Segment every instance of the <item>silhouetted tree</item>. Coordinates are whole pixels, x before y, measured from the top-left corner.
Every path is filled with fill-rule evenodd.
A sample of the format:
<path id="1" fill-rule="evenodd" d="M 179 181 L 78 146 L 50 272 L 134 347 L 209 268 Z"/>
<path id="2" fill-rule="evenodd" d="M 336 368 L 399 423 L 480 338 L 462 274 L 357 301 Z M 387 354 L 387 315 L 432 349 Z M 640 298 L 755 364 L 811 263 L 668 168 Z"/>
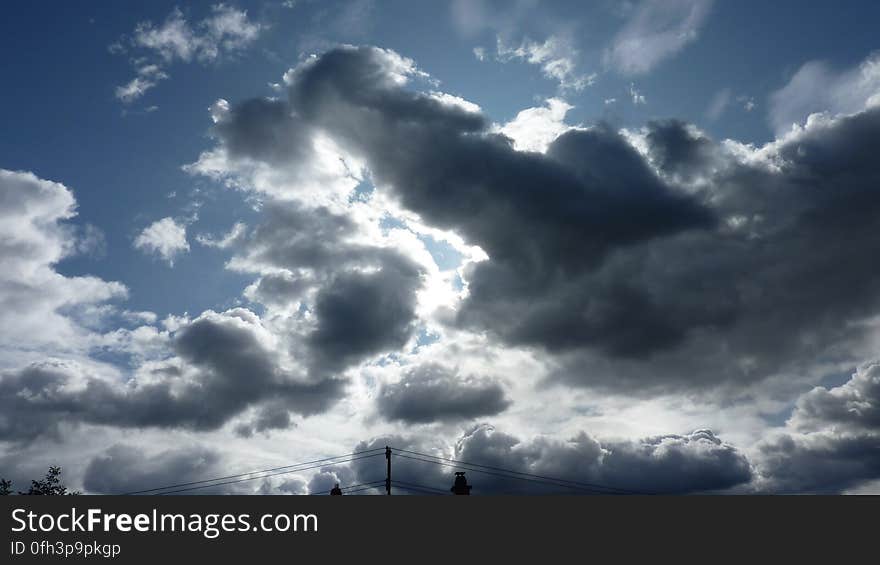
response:
<path id="1" fill-rule="evenodd" d="M 45 478 L 41 480 L 31 480 L 32 484 L 27 492 L 18 491 L 20 495 L 79 495 L 80 491 L 70 491 L 63 485 L 61 475 L 61 466 L 50 466 Z M 12 482 L 5 479 L 0 479 L 0 495 L 8 495 L 12 494 L 11 486 Z"/>

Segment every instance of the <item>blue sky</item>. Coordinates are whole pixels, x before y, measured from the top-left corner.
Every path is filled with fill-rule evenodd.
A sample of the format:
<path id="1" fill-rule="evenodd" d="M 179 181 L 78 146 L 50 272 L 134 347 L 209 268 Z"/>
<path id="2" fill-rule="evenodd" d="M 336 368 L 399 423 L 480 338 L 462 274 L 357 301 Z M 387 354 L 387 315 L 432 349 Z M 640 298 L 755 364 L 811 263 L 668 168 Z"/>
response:
<path id="1" fill-rule="evenodd" d="M 507 465 L 579 473 L 577 461 L 615 454 L 581 479 L 642 484 L 619 469 L 640 464 L 662 490 L 731 492 L 876 490 L 880 473 L 876 419 L 880 298 L 872 288 L 877 170 L 863 148 L 874 145 L 880 83 L 875 2 L 652 0 L 573 2 L 454 0 L 449 2 L 267 0 L 247 2 L 13 2 L 1 18 L 0 161 L 4 228 L 0 365 L 0 403 L 9 414 L 36 414 L 19 393 L 38 386 L 61 403 L 41 408 L 58 426 L 0 420 L 0 429 L 22 438 L 3 445 L 0 471 L 19 478 L 37 471 L 49 451 L 68 461 L 72 481 L 89 491 L 126 490 L 99 477 L 95 460 L 137 466 L 142 451 L 161 462 L 136 485 L 196 477 L 221 469 L 310 458 L 388 439 L 447 455 L 480 457 L 499 448 Z M 264 485 L 269 491 L 306 492 L 359 475 L 356 466 Z M 695 459 L 688 487 L 676 479 L 674 454 Z M 830 480 L 791 472 L 793 464 L 829 470 Z M 91 386 L 107 396 L 90 401 L 77 393 Z M 203 454 L 204 467 L 186 466 L 192 452 Z"/>

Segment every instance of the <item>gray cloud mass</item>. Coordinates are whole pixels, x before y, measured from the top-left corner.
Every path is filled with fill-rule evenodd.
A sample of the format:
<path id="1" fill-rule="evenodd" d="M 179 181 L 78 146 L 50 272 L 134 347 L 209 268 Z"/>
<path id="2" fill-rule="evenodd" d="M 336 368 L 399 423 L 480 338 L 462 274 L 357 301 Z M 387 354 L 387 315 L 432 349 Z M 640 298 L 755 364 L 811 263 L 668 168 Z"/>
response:
<path id="1" fill-rule="evenodd" d="M 565 442 L 538 437 L 532 440 L 524 440 L 496 429 L 488 424 L 479 424 L 457 439 L 451 458 L 487 466 L 614 488 L 625 491 L 675 494 L 722 491 L 749 482 L 752 477 L 751 467 L 745 455 L 707 430 L 699 430 L 687 435 L 670 435 L 645 438 L 641 440 L 601 442 L 583 432 Z M 586 491 L 472 472 L 467 472 L 468 482 L 474 486 L 473 494 L 525 494 L 582 493 Z M 394 462 L 393 477 L 403 482 L 429 486 L 445 490 L 452 486 L 455 469 L 397 456 Z M 422 439 L 394 435 L 380 437 L 357 445 L 357 450 L 388 446 L 444 457 L 451 457 Z M 366 459 L 352 463 L 358 482 L 373 480 L 381 470 L 375 461 Z"/>
<path id="2" fill-rule="evenodd" d="M 512 403 L 502 382 L 428 362 L 402 369 L 400 380 L 380 385 L 374 404 L 388 420 L 412 424 L 472 422 L 450 454 L 467 461 L 622 488 L 670 493 L 715 492 L 750 488 L 775 492 L 838 492 L 880 476 L 880 374 L 875 363 L 863 364 L 844 385 L 801 392 L 833 368 L 856 366 L 877 353 L 871 341 L 880 304 L 880 237 L 880 168 L 874 149 L 880 136 L 880 107 L 859 105 L 854 113 L 817 116 L 761 148 L 712 139 L 695 127 L 674 119 L 652 121 L 640 130 L 618 131 L 605 124 L 567 129 L 541 152 L 519 151 L 480 110 L 412 85 L 427 78 L 412 62 L 387 49 L 342 46 L 308 59 L 285 75 L 287 98 L 256 98 L 214 108 L 214 136 L 228 161 L 285 171 L 298 180 L 317 158 L 316 137 L 327 137 L 345 153 L 363 162 L 378 190 L 432 228 L 451 230 L 489 257 L 464 266 L 466 291 L 444 323 L 486 338 L 488 344 L 524 348 L 547 364 L 552 383 L 637 396 L 714 391 L 722 401 L 780 375 L 798 395 L 790 418 L 746 455 L 708 430 L 630 440 L 599 440 L 583 432 L 566 441 L 541 437 L 522 439 L 473 420 L 502 414 Z M 292 427 L 296 416 L 323 414 L 344 397 L 348 369 L 383 354 L 398 352 L 415 337 L 427 269 L 402 250 L 368 240 L 356 219 L 330 207 L 275 196 L 262 200 L 260 221 L 213 245 L 234 250 L 228 267 L 259 276 L 244 294 L 268 314 L 241 307 L 185 319 L 157 337 L 168 349 L 121 374 L 83 357 L 34 359 L 27 347 L 7 348 L 28 361 L 0 365 L 0 435 L 21 442 L 60 435 L 73 424 L 211 431 L 235 421 L 239 436 Z M 0 254 L 21 276 L 0 276 L 4 304 L 10 312 L 32 302 L 34 311 L 57 317 L 59 328 L 43 339 L 36 316 L 21 327 L 33 344 L 70 342 L 77 353 L 96 349 L 108 336 L 88 332 L 58 313 L 63 307 L 88 306 L 126 294 L 123 286 L 87 277 L 62 277 L 52 267 L 73 252 L 63 221 L 74 216 L 75 200 L 66 188 L 25 173 L 0 171 L 0 196 L 10 228 Z M 166 479 L 158 467 L 137 471 L 141 455 L 119 444 L 92 460 L 84 483 L 91 492 L 110 492 Z M 335 481 L 374 481 L 374 461 L 357 461 L 288 483 L 283 492 L 323 492 Z M 679 2 L 682 15 L 657 33 L 666 56 L 692 41 L 710 3 Z M 156 459 L 179 477 L 208 475 L 218 460 L 205 451 L 192 466 L 184 453 L 168 451 Z M 394 472 L 399 479 L 421 484 L 451 484 L 450 470 L 402 460 Z M 450 455 L 427 440 L 391 435 L 360 443 L 358 449 L 389 445 Z M 535 492 L 519 481 L 476 482 L 484 492 Z M 109 466 L 131 469 L 136 478 L 122 485 L 103 470 Z M 687 36 L 671 38 L 681 25 Z"/>
<path id="3" fill-rule="evenodd" d="M 486 377 L 464 376 L 437 363 L 428 363 L 408 369 L 398 382 L 386 385 L 381 389 L 377 402 L 377 407 L 385 419 L 414 423 L 427 423 L 435 421 L 469 419 L 497 414 L 505 410 L 510 404 L 503 387 L 497 382 Z"/>
<path id="4" fill-rule="evenodd" d="M 99 376 L 76 364 L 57 362 L 33 364 L 23 369 L 5 372 L 0 379 L 0 431 L 4 436 L 24 440 L 56 431 L 59 426 L 83 423 L 131 427 L 156 427 L 213 430 L 252 407 L 257 410 L 257 428 L 287 427 L 289 419 L 278 416 L 280 400 L 284 414 L 289 411 L 310 416 L 325 410 L 339 399 L 344 382 L 335 378 L 310 379 L 300 370 L 285 367 L 278 355 L 264 342 L 257 317 L 249 310 L 238 309 L 221 314 L 208 311 L 177 332 L 173 344 L 176 356 L 147 366 L 132 380 L 125 382 L 111 376 Z"/>
<path id="5" fill-rule="evenodd" d="M 307 61 L 288 74 L 289 100 L 258 103 L 249 100 L 233 107 L 229 124 L 219 123 L 222 138 L 282 139 L 283 156 L 296 156 L 303 150 L 287 146 L 309 129 L 329 135 L 342 147 L 366 160 L 377 183 L 431 225 L 455 231 L 487 252 L 489 260 L 467 266 L 468 295 L 457 310 L 457 325 L 487 333 L 509 344 L 536 348 L 555 354 L 561 365 L 557 377 L 570 383 L 645 392 L 678 387 L 754 382 L 782 371 L 796 372 L 825 349 L 844 356 L 859 342 L 859 321 L 871 315 L 878 305 L 877 272 L 866 258 L 876 253 L 877 166 L 867 149 L 880 132 L 880 111 L 875 109 L 810 128 L 764 149 L 761 159 L 749 161 L 683 123 L 672 120 L 647 125 L 644 156 L 621 134 L 604 125 L 568 131 L 551 143 L 546 154 L 515 151 L 509 139 L 489 131 L 489 121 L 482 114 L 403 86 L 405 79 L 420 76 L 411 64 L 395 53 L 377 48 L 340 47 Z M 256 142 L 249 144 L 248 157 L 272 162 L 278 155 Z M 293 124 L 283 130 L 266 116 L 280 113 Z"/>

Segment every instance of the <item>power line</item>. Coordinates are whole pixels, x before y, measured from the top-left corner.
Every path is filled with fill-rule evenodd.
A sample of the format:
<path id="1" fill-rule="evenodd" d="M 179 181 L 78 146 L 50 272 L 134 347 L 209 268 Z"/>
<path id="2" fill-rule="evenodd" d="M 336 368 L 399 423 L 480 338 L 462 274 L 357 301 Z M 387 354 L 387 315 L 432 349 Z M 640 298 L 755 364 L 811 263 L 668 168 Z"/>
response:
<path id="1" fill-rule="evenodd" d="M 449 462 L 474 467 L 497 471 L 539 479 L 551 481 L 558 483 L 567 483 L 588 489 L 596 489 L 612 491 L 616 491 L 626 494 L 653 494 L 647 492 L 582 482 L 572 480 L 546 476 L 479 464 L 427 454 L 399 448 L 394 448 L 396 451 Z M 476 469 L 471 469 L 478 472 L 480 472 Z"/>
<path id="2" fill-rule="evenodd" d="M 123 493 L 120 495 L 132 495 L 160 491 L 172 488 L 182 487 L 201 484 L 210 482 L 243 477 L 259 473 L 265 473 L 307 465 L 324 462 L 329 462 L 332 460 L 379 451 L 381 449 L 377 448 L 352 453 L 289 465 L 227 476 L 170 485 L 148 489 Z M 334 464 L 335 462 L 326 464 Z"/>
<path id="3" fill-rule="evenodd" d="M 410 487 L 404 486 L 400 484 L 396 484 L 392 481 L 392 488 L 396 488 L 402 490 L 413 492 L 416 492 L 421 494 L 436 495 L 441 495 L 441 493 L 430 490 L 423 489 L 415 487 Z"/>
<path id="4" fill-rule="evenodd" d="M 379 450 L 373 449 L 368 449 L 363 451 L 357 451 L 343 455 L 337 455 L 333 457 L 327 457 L 280 467 L 275 467 L 258 471 L 253 471 L 198 481 L 193 481 L 186 483 L 181 483 L 148 489 L 134 491 L 123 493 L 123 495 L 142 494 L 150 492 L 160 494 L 156 492 L 179 487 L 185 487 L 220 481 L 264 473 L 272 473 L 275 471 L 284 471 L 280 473 L 273 473 L 280 475 L 286 473 L 291 473 L 338 463 L 346 463 L 352 459 L 346 459 L 339 461 L 335 460 L 367 454 Z M 247 478 L 242 480 L 260 479 L 261 476 Z M 303 466 L 320 463 L 314 467 L 310 467 L 302 468 Z M 381 453 L 374 453 L 374 455 L 381 455 Z M 214 486 L 213 484 L 204 487 Z M 275 476 L 273 475 L 263 475 L 266 476 Z M 231 481 L 234 482 L 243 482 L 241 481 Z"/>
<path id="5" fill-rule="evenodd" d="M 375 448 L 366 450 L 289 465 L 214 478 L 175 484 L 124 493 L 126 495 L 154 493 L 159 495 L 190 491 L 266 478 L 278 475 L 304 471 L 336 464 L 340 464 L 382 455 L 385 448 Z M 639 491 L 582 482 L 501 468 L 438 456 L 405 449 L 394 448 L 398 457 L 449 467 L 459 468 L 488 475 L 589 492 L 596 494 L 652 494 Z M 404 490 L 417 490 L 434 494 L 446 494 L 443 489 L 401 481 L 393 480 L 393 484 Z M 385 480 L 374 481 L 341 487 L 348 494 L 374 488 Z"/>
<path id="6" fill-rule="evenodd" d="M 502 468 L 468 462 L 402 449 L 396 450 L 416 455 L 470 466 L 499 471 L 562 483 L 569 483 L 593 489 L 598 489 L 613 490 L 630 493 L 649 494 L 633 490 L 588 483 L 553 477 L 545 476 Z"/>
<path id="7" fill-rule="evenodd" d="M 449 491 L 434 487 L 407 482 L 406 481 L 392 480 L 392 486 L 397 485 L 402 485 L 420 489 L 432 491 L 436 491 L 436 494 L 448 494 Z"/>
<path id="8" fill-rule="evenodd" d="M 280 475 L 303 471 L 327 466 L 327 463 L 321 463 L 321 464 L 282 471 L 280 472 L 228 481 L 214 483 L 210 484 L 193 486 L 191 487 L 165 491 L 156 493 L 158 495 L 163 495 L 189 491 L 237 483 Z M 331 464 L 340 463 L 345 463 L 358 460 L 382 455 L 382 452 L 369 455 L 364 455 L 334 462 Z"/>
<path id="9" fill-rule="evenodd" d="M 359 488 L 351 490 L 345 491 L 344 494 L 348 494 L 348 495 L 359 492 L 363 491 L 377 488 L 382 485 L 377 484 L 376 485 L 366 486 Z M 384 484 L 384 479 L 380 482 Z"/>
<path id="10" fill-rule="evenodd" d="M 183 492 L 243 482 L 252 480 L 268 478 L 269 477 L 314 469 L 324 467 L 328 465 L 326 462 L 320 464 L 296 468 L 273 473 L 227 481 L 213 483 L 172 490 L 167 490 L 155 494 L 162 495 Z M 364 455 L 336 461 L 329 464 L 345 463 L 377 456 L 382 455 L 381 453 L 376 453 L 369 455 Z"/>
<path id="11" fill-rule="evenodd" d="M 340 487 L 340 490 L 345 491 L 350 489 L 364 490 L 357 487 L 362 487 L 371 488 L 375 485 L 379 483 L 384 483 L 386 479 L 380 479 L 375 481 L 346 486 L 347 487 Z"/>
<path id="12" fill-rule="evenodd" d="M 413 487 L 407 487 L 400 485 L 392 485 L 392 487 L 397 489 L 411 492 L 416 493 L 428 495 L 438 496 L 441 494 L 436 492 L 420 489 Z"/>
<path id="13" fill-rule="evenodd" d="M 414 457 L 398 453 L 397 456 L 404 458 L 448 467 L 457 468 L 499 477 L 524 481 L 547 485 L 558 486 L 580 491 L 589 492 L 595 494 L 624 494 L 622 493 L 608 492 L 561 482 L 555 482 L 552 480 L 532 478 L 484 470 L 470 467 L 465 464 L 453 464 L 440 461 Z"/>
<path id="14" fill-rule="evenodd" d="M 596 491 L 575 486 L 562 484 L 540 479 L 536 479 L 501 473 L 474 468 L 461 464 L 454 464 L 433 460 L 415 457 L 407 455 L 397 454 L 400 457 L 417 461 L 466 470 L 485 474 L 505 478 L 519 480 L 554 486 L 561 486 L 577 490 L 583 490 L 595 493 Z"/>

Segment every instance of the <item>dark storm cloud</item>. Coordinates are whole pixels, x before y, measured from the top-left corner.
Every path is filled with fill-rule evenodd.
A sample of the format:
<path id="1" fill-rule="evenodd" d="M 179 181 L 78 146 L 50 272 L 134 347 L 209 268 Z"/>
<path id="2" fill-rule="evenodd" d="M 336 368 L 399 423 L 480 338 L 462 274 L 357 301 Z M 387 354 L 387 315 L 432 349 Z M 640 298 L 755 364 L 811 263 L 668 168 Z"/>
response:
<path id="1" fill-rule="evenodd" d="M 677 176 L 685 181 L 692 180 L 694 176 L 704 173 L 715 157 L 716 151 L 713 142 L 706 137 L 692 130 L 687 123 L 677 120 L 671 119 L 650 122 L 647 127 L 648 131 L 646 137 L 648 144 L 651 158 L 658 168 L 666 174 Z"/>
<path id="2" fill-rule="evenodd" d="M 536 246 L 528 256 L 489 253 L 491 261 L 477 264 L 468 274 L 469 294 L 458 319 L 467 326 L 489 329 L 509 343 L 524 345 L 540 345 L 552 350 L 565 350 L 593 346 L 613 355 L 639 356 L 679 342 L 684 333 L 656 299 L 622 279 L 609 281 L 587 288 L 585 277 L 596 269 L 609 250 L 693 228 L 709 226 L 713 223 L 710 213 L 694 202 L 669 192 L 633 148 L 618 134 L 603 126 L 587 131 L 571 131 L 557 138 L 548 148 L 548 157 L 564 165 L 581 183 L 576 197 L 560 195 L 546 209 L 546 229 L 536 234 L 533 217 L 522 218 L 519 230 Z M 540 201 L 548 196 L 540 185 L 526 189 Z M 518 229 L 512 225 L 495 227 L 510 233 Z M 518 253 L 528 247 L 518 245 Z"/>
<path id="3" fill-rule="evenodd" d="M 669 435 L 646 438 L 641 440 L 600 442 L 583 432 L 566 443 L 540 438 L 528 442 L 481 425 L 458 441 L 455 458 L 483 464 L 633 491 L 663 493 L 684 493 L 722 490 L 748 482 L 751 478 L 751 469 L 747 458 L 734 447 L 723 442 L 709 430 L 699 430 L 687 435 Z M 493 485 L 501 489 L 534 490 L 533 486 L 523 486 L 522 481 L 506 481 Z"/>
<path id="4" fill-rule="evenodd" d="M 278 166 L 282 166 L 313 157 L 309 136 L 310 130 L 290 112 L 290 107 L 283 101 L 257 98 L 248 100 L 234 107 L 215 126 L 215 133 L 223 140 L 230 157 L 266 161 Z"/>
<path id="5" fill-rule="evenodd" d="M 286 305 L 301 298 L 310 287 L 308 280 L 296 276 L 289 273 L 269 273 L 261 277 L 255 284 L 253 298 L 264 305 Z"/>
<path id="6" fill-rule="evenodd" d="M 434 98 L 403 88 L 403 81 L 416 74 L 412 64 L 392 51 L 373 47 L 344 47 L 336 48 L 308 61 L 295 70 L 290 79 L 289 99 L 293 110 L 310 123 L 346 133 L 345 137 L 361 145 L 382 137 L 390 127 L 416 130 L 426 127 L 453 133 L 482 131 L 489 124 L 483 116 L 448 105 Z M 379 127 L 377 131 L 358 130 L 354 122 L 366 120 Z M 327 110 L 336 110 L 340 112 L 335 115 Z"/>
<path id="7" fill-rule="evenodd" d="M 689 132 L 668 133 L 681 124 L 649 127 L 649 153 L 659 159 L 679 151 L 693 178 L 702 177 L 695 190 L 705 195 L 722 221 L 717 229 L 693 232 L 631 248 L 626 253 L 615 254 L 587 276 L 558 286 L 550 304 L 583 317 L 582 329 L 602 320 L 604 312 L 621 313 L 607 318 L 615 324 L 600 324 L 598 329 L 609 337 L 633 332 L 648 344 L 661 343 L 643 363 L 639 361 L 639 350 L 624 349 L 613 359 L 604 358 L 588 346 L 562 360 L 566 366 L 559 374 L 566 381 L 650 393 L 667 386 L 688 388 L 722 382 L 750 382 L 778 372 L 808 373 L 820 358 L 858 363 L 866 326 L 862 324 L 880 308 L 880 273 L 870 260 L 880 252 L 880 242 L 875 235 L 880 221 L 880 169 L 868 149 L 880 136 L 880 113 L 877 109 L 815 125 L 764 150 L 763 162 L 749 164 L 737 161 L 715 144 L 708 156 L 705 137 L 691 142 L 700 145 L 697 158 L 691 150 L 671 149 L 663 144 L 681 145 Z M 551 311 L 551 320 L 565 320 L 565 315 Z"/>
<path id="8" fill-rule="evenodd" d="M 687 435 L 658 436 L 637 441 L 600 442 L 583 432 L 566 443 L 542 438 L 526 441 L 481 424 L 457 440 L 452 458 L 477 464 L 591 484 L 643 492 L 682 493 L 719 491 L 747 483 L 753 478 L 747 458 L 734 447 L 722 441 L 708 430 L 699 430 Z M 405 451 L 394 458 L 392 477 L 401 481 L 448 490 L 452 486 L 455 469 L 404 458 Z M 580 492 L 562 487 L 500 477 L 467 471 L 468 482 L 473 485 L 472 494 L 490 494 L 511 493 L 522 494 L 575 493 Z M 417 439 L 398 436 L 387 436 L 359 444 L 357 450 L 386 446 L 442 456 L 440 452 Z M 381 478 L 383 459 L 375 458 L 352 462 L 358 482 Z"/>
<path id="9" fill-rule="evenodd" d="M 483 416 L 495 415 L 505 410 L 511 404 L 503 388 L 499 383 L 490 379 L 471 376 L 462 376 L 456 371 L 437 364 L 429 363 L 410 368 L 398 382 L 383 386 L 377 400 L 377 407 L 384 419 L 415 423 L 428 423 L 437 421 L 471 419 Z"/>
<path id="10" fill-rule="evenodd" d="M 586 240 L 599 239 L 609 240 L 610 245 L 639 241 L 696 227 L 708 228 L 714 226 L 714 219 L 709 211 L 686 196 L 672 193 L 649 167 L 645 161 L 621 135 L 606 125 L 600 125 L 588 130 L 571 130 L 559 136 L 548 147 L 547 155 L 574 173 L 582 183 L 583 210 L 574 212 L 578 222 L 588 222 L 593 233 Z"/>
<path id="11" fill-rule="evenodd" d="M 761 490 L 771 492 L 800 492 L 833 493 L 859 486 L 862 482 L 880 479 L 880 369 L 880 365 L 872 363 L 860 367 L 847 382 L 834 388 L 816 387 L 799 397 L 785 428 L 771 432 L 770 436 L 757 445 L 755 460 L 760 477 L 756 487 Z"/>
<path id="12" fill-rule="evenodd" d="M 223 458 L 217 451 L 201 446 L 180 447 L 149 455 L 139 448 L 118 443 L 91 459 L 86 468 L 83 480 L 83 486 L 88 494 L 119 494 L 202 480 L 214 476 L 224 476 Z M 230 493 L 234 490 L 226 486 L 210 490 L 214 494 Z"/>
<path id="13" fill-rule="evenodd" d="M 295 272 L 304 269 L 321 273 L 338 266 L 345 266 L 364 259 L 377 250 L 370 247 L 349 242 L 357 233 L 356 227 L 350 218 L 332 212 L 326 208 L 306 209 L 294 203 L 271 202 L 264 208 L 262 221 L 251 233 L 240 235 L 236 242 L 238 247 L 243 250 L 248 263 L 265 264 Z"/>
<path id="14" fill-rule="evenodd" d="M 766 490 L 776 492 L 836 492 L 857 486 L 862 482 L 880 479 L 880 365 L 873 363 L 859 368 L 845 384 L 829 389 L 818 387 L 800 396 L 788 424 L 788 431 L 774 435 L 758 445 L 758 469 L 765 480 L 761 487 Z"/>
<path id="15" fill-rule="evenodd" d="M 308 210 L 293 202 L 273 202 L 266 206 L 264 220 L 250 232 L 239 235 L 234 244 L 241 252 L 236 259 L 242 269 L 259 271 L 269 269 L 275 270 L 263 275 L 254 286 L 252 297 L 266 304 L 283 306 L 302 300 L 315 316 L 316 326 L 304 337 L 302 357 L 308 359 L 312 371 L 319 375 L 332 374 L 376 354 L 401 348 L 414 333 L 416 317 L 416 293 L 422 286 L 423 268 L 397 250 L 359 243 L 357 227 L 351 219 L 322 208 Z"/>
<path id="16" fill-rule="evenodd" d="M 871 260 L 880 250 L 876 235 L 880 213 L 880 170 L 871 150 L 880 136 L 880 109 L 818 123 L 758 151 L 717 143 L 678 120 L 651 122 L 644 132 L 645 157 L 608 126 L 569 131 L 551 143 L 546 155 L 515 151 L 509 139 L 490 132 L 489 121 L 479 113 L 405 86 L 406 80 L 420 77 L 412 64 L 391 51 L 374 48 L 340 47 L 303 63 L 288 75 L 287 115 L 295 116 L 297 133 L 305 128 L 328 135 L 346 150 L 365 159 L 376 182 L 432 226 L 451 229 L 485 250 L 490 260 L 471 265 L 466 273 L 469 294 L 459 306 L 456 322 L 511 344 L 548 350 L 560 364 L 555 377 L 568 382 L 648 394 L 720 383 L 749 383 L 780 372 L 808 372 L 819 358 L 853 359 L 864 331 L 858 322 L 873 315 L 880 304 L 880 274 Z M 255 142 L 249 157 L 272 163 L 277 155 Z M 267 120 L 251 115 L 260 105 L 241 112 L 255 128 Z M 249 133 L 258 139 L 278 137 L 274 121 L 265 133 Z M 279 113 L 275 105 L 263 111 L 268 117 Z"/>
<path id="17" fill-rule="evenodd" d="M 349 271 L 337 274 L 318 292 L 315 303 L 315 312 L 318 318 L 317 328 L 306 338 L 317 363 L 325 370 L 334 371 L 363 358 L 385 351 L 399 349 L 408 341 L 414 330 L 416 301 L 415 292 L 420 286 L 420 272 L 411 261 L 399 257 L 397 261 L 386 261 L 380 271 L 370 272 Z"/>
<path id="18" fill-rule="evenodd" d="M 524 277 L 549 265 L 557 269 L 577 271 L 591 265 L 609 249 L 660 235 L 711 224 L 711 214 L 686 197 L 674 194 L 640 161 L 636 152 L 608 128 L 565 134 L 551 151 L 553 158 L 515 151 L 507 138 L 487 133 L 488 122 L 480 115 L 403 88 L 387 78 L 394 61 L 386 52 L 372 48 L 339 48 L 302 67 L 293 75 L 290 90 L 291 105 L 308 121 L 327 132 L 350 150 L 366 157 L 379 183 L 392 187 L 403 204 L 434 225 L 454 229 L 484 248 L 493 260 L 506 263 Z M 590 159 L 598 153 L 604 160 L 595 163 Z M 604 181 L 625 175 L 609 186 Z"/>
<path id="19" fill-rule="evenodd" d="M 567 348 L 593 342 L 612 351 L 650 350 L 678 340 L 679 335 L 666 336 L 668 323 L 644 330 L 610 331 L 625 324 L 626 314 L 611 307 L 584 331 L 570 335 L 571 328 L 581 323 L 580 311 L 556 322 L 557 308 L 515 314 L 523 327 L 506 327 L 507 317 L 494 324 L 498 309 L 516 311 L 517 301 L 536 302 L 555 296 L 559 288 L 595 266 L 614 249 L 689 230 L 710 228 L 716 222 L 712 213 L 699 202 L 668 187 L 620 135 L 606 127 L 566 133 L 551 146 L 548 156 L 515 151 L 508 138 L 488 133 L 489 122 L 481 115 L 401 86 L 402 77 L 416 72 L 395 54 L 380 49 L 340 47 L 302 65 L 289 76 L 289 111 L 315 129 L 326 133 L 348 150 L 366 158 L 378 184 L 392 188 L 401 203 L 435 226 L 454 229 L 487 251 L 492 261 L 473 267 L 471 295 L 462 309 L 461 324 L 491 330 L 511 342 Z M 650 296 L 634 296 L 649 307 Z M 274 155 L 264 150 L 264 160 L 271 163 Z"/>
<path id="20" fill-rule="evenodd" d="M 238 424 L 234 430 L 236 434 L 242 437 L 251 437 L 254 433 L 267 432 L 273 430 L 290 428 L 293 424 L 289 408 L 287 404 L 284 400 L 271 400 L 261 404 L 255 411 L 256 412 L 251 421 Z"/>
<path id="21" fill-rule="evenodd" d="M 872 363 L 858 369 L 846 383 L 830 390 L 823 387 L 817 387 L 799 398 L 790 421 L 797 430 L 804 431 L 813 431 L 828 427 L 856 431 L 872 431 L 880 435 L 880 364 Z"/>
<path id="22" fill-rule="evenodd" d="M 256 409 L 256 421 L 250 425 L 260 431 L 290 425 L 289 412 L 308 415 L 324 412 L 341 397 L 343 382 L 335 379 L 308 379 L 299 371 L 283 368 L 277 352 L 264 342 L 257 317 L 248 310 L 238 309 L 221 314 L 207 312 L 177 332 L 173 344 L 177 357 L 150 366 L 128 383 L 94 376 L 81 367 L 55 363 L 45 363 L 5 373 L 0 378 L 0 432 L 10 440 L 27 440 L 46 432 L 57 431 L 58 424 L 86 423 L 130 427 L 161 427 L 215 430 L 250 407 Z"/>
<path id="23" fill-rule="evenodd" d="M 176 337 L 175 347 L 180 356 L 194 366 L 199 368 L 204 376 L 197 389 L 191 391 L 193 398 L 187 399 L 188 403 L 204 406 L 204 413 L 200 419 L 194 405 L 187 412 L 209 425 L 220 425 L 220 419 L 239 412 L 249 405 L 268 399 L 283 398 L 283 408 L 302 414 L 312 414 L 323 412 L 338 399 L 343 383 L 334 380 L 308 381 L 301 376 L 282 368 L 272 347 L 262 341 L 256 333 L 257 317 L 247 310 L 236 310 L 230 315 L 213 319 L 204 316 L 188 326 Z M 262 417 L 262 429 L 270 429 L 273 421 L 287 421 L 277 416 L 273 418 Z M 272 406 L 277 415 L 278 404 Z"/>
<path id="24" fill-rule="evenodd" d="M 848 323 L 868 316 L 878 307 L 878 273 L 867 258 L 880 250 L 875 236 L 880 199 L 876 186 L 880 172 L 866 150 L 870 139 L 880 137 L 879 112 L 871 111 L 811 131 L 779 145 L 780 170 L 737 163 L 703 137 L 696 137 L 677 122 L 649 126 L 649 152 L 672 176 L 704 177 L 709 184 L 700 191 L 723 221 L 716 229 L 694 231 L 634 246 L 610 257 L 586 275 L 562 277 L 544 285 L 538 301 L 520 301 L 502 283 L 515 273 L 490 266 L 481 274 L 500 271 L 486 281 L 475 271 L 471 285 L 476 300 L 484 293 L 490 300 L 468 302 L 478 312 L 488 305 L 486 319 L 503 315 L 505 304 L 512 306 L 507 336 L 517 343 L 539 343 L 549 348 L 595 350 L 631 361 L 651 353 L 651 361 L 640 369 L 661 376 L 667 363 L 671 373 L 721 376 L 710 364 L 732 366 L 735 359 L 752 358 L 749 369 L 733 375 L 737 379 L 762 377 L 796 359 L 814 345 L 850 343 L 859 332 Z M 697 371 L 689 370 L 689 359 L 707 363 Z M 626 362 L 620 364 L 622 374 L 628 373 Z M 735 355 L 715 356 L 724 349 Z"/>
<path id="25" fill-rule="evenodd" d="M 840 435 L 832 433 L 817 433 L 804 435 L 793 435 L 785 434 L 761 443 L 758 454 L 759 468 L 767 482 L 761 487 L 764 491 L 778 493 L 818 493 L 833 494 L 858 485 L 866 481 L 880 479 L 880 435 L 864 433 L 852 435 Z"/>

